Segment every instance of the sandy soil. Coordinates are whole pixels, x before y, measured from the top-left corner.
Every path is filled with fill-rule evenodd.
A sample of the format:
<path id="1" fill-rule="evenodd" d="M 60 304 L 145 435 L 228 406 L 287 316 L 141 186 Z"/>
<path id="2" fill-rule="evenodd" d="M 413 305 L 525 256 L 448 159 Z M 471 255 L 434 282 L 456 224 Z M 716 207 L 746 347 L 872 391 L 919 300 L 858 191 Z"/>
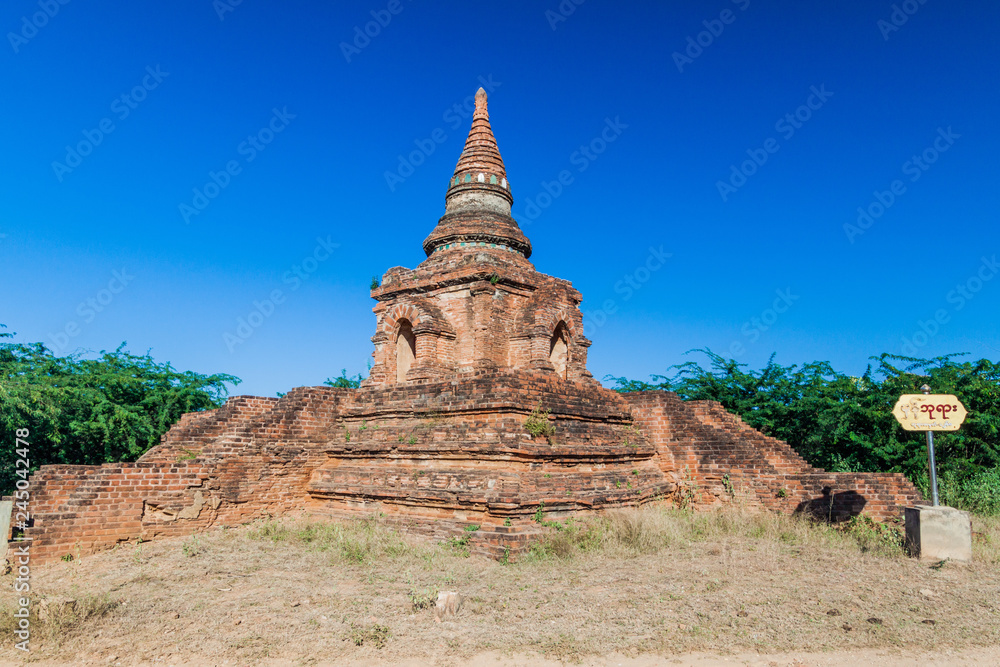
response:
<path id="1" fill-rule="evenodd" d="M 505 566 L 440 546 L 376 546 L 371 556 L 349 561 L 323 544 L 250 538 L 251 528 L 243 527 L 186 539 L 162 540 L 39 568 L 33 574 L 34 598 L 64 596 L 98 609 L 87 619 L 67 616 L 60 621 L 36 621 L 31 654 L 23 657 L 8 637 L 0 648 L 0 664 L 79 665 L 472 665 L 477 667 L 570 664 L 631 667 L 654 665 L 1000 665 L 1000 558 L 963 565 L 947 563 L 937 568 L 911 559 L 876 556 L 803 535 L 709 535 L 638 556 L 604 550 Z M 437 624 L 432 609 L 414 609 L 411 597 L 454 589 L 465 597 L 458 616 Z M 9 617 L 11 592 L 2 599 Z"/>
<path id="2" fill-rule="evenodd" d="M 992 666 L 1000 664 L 1000 647 L 927 652 L 862 649 L 824 653 L 741 654 L 725 656 L 700 653 L 661 656 L 647 655 L 632 657 L 617 654 L 587 657 L 574 662 L 549 659 L 539 654 L 510 654 L 484 653 L 457 659 L 443 658 L 439 660 L 422 658 L 399 659 L 386 656 L 369 656 L 341 661 L 318 660 L 314 665 L 337 665 L 341 667 L 368 667 L 374 665 L 389 667 L 424 667 L 428 665 L 465 665 L 469 667 L 562 667 L 570 663 L 582 667 L 656 667 L 660 666 L 701 667 L 834 667 L 846 666 L 901 667 L 961 667 L 977 665 Z M 170 665 L 178 667 L 201 667 L 244 664 L 234 660 L 208 660 L 201 657 L 182 660 L 147 663 L 153 665 Z M 297 661 L 266 658 L 260 665 L 268 667 L 289 667 L 303 663 Z M 45 660 L 31 663 L 40 666 L 59 666 L 85 664 L 75 661 L 60 661 Z M 25 663 L 0 660 L 0 667 L 11 667 Z M 94 661 L 93 664 L 116 664 L 106 661 Z"/>

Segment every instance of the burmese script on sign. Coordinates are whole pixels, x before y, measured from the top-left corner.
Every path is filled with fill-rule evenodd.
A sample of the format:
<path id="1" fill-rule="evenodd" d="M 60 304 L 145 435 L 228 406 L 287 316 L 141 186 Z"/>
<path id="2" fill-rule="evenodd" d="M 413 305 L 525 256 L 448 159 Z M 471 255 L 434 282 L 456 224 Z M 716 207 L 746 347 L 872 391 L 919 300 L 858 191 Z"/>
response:
<path id="1" fill-rule="evenodd" d="M 955 395 L 932 394 L 902 395 L 894 407 L 893 414 L 905 430 L 916 431 L 957 431 L 967 416 L 967 411 Z"/>

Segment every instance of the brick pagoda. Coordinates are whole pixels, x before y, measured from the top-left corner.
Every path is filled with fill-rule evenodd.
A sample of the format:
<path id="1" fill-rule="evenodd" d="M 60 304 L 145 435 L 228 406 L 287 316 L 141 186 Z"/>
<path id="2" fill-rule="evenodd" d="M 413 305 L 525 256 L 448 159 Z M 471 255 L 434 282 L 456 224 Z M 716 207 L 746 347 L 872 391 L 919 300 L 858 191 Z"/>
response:
<path id="1" fill-rule="evenodd" d="M 863 512 L 879 520 L 899 516 L 901 506 L 918 501 L 918 491 L 899 474 L 831 473 L 809 467 L 786 443 L 765 436 L 710 401 L 683 402 L 673 393 L 658 391 L 620 394 L 602 387 L 586 369 L 589 341 L 583 334 L 580 293 L 567 281 L 537 272 L 530 261 L 531 245 L 511 215 L 512 189 L 490 124 L 485 91 L 479 89 L 469 137 L 447 188 L 444 214 L 422 244 L 428 258 L 414 269 L 391 268 L 371 294 L 375 301 L 374 366 L 360 388 L 301 387 L 280 398 L 234 397 L 218 410 L 185 414 L 156 446 L 135 462 L 92 466 L 45 465 L 31 477 L 33 562 L 72 553 L 89 553 L 124 541 L 187 533 L 296 511 L 342 518 L 380 513 L 403 530 L 445 539 L 475 525 L 470 545 L 475 553 L 515 558 L 542 528 L 533 518 L 540 509 L 549 516 L 564 517 L 656 501 L 710 508 L 740 498 L 748 505 L 789 512 L 804 510 L 837 520 Z"/>

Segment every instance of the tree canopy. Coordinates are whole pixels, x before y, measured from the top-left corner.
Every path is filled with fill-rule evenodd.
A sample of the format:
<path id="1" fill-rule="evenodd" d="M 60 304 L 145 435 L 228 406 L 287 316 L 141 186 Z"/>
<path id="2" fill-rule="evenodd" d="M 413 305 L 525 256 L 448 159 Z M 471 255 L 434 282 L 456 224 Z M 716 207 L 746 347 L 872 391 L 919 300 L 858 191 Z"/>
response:
<path id="1" fill-rule="evenodd" d="M 346 369 L 342 369 L 342 372 L 340 376 L 328 378 L 324 382 L 324 384 L 330 386 L 338 388 L 358 388 L 364 379 L 364 378 L 360 373 L 355 376 L 346 376 Z"/>
<path id="2" fill-rule="evenodd" d="M 708 369 L 693 360 L 670 367 L 666 375 L 651 375 L 651 382 L 608 376 L 619 392 L 661 389 L 676 392 L 683 400 L 715 400 L 763 433 L 786 441 L 813 465 L 833 471 L 868 471 L 903 472 L 928 494 L 927 460 L 924 434 L 904 431 L 890 413 L 900 394 L 919 393 L 921 384 L 929 384 L 935 393 L 957 394 L 969 413 L 960 431 L 938 433 L 935 441 L 942 502 L 969 509 L 1000 515 L 1000 365 L 983 358 L 977 361 L 960 360 L 962 353 L 924 359 L 887 354 L 873 357 L 861 377 L 842 374 L 825 361 L 786 366 L 775 363 L 774 354 L 760 371 L 702 348 Z M 227 385 L 241 382 L 233 375 L 180 371 L 149 356 L 131 354 L 122 347 L 89 360 L 81 355 L 56 356 L 41 343 L 6 343 L 11 334 L 0 331 L 0 428 L 5 435 L 0 442 L 0 492 L 9 493 L 15 482 L 15 431 L 30 429 L 30 469 L 46 464 L 93 464 L 134 460 L 160 441 L 161 436 L 185 413 L 219 407 L 228 395 Z M 358 387 L 363 376 L 348 377 L 344 371 L 324 383 L 336 387 Z"/>
<path id="3" fill-rule="evenodd" d="M 14 434 L 17 429 L 29 429 L 31 470 L 45 464 L 92 464 L 134 460 L 159 442 L 160 438 L 183 413 L 218 408 L 228 395 L 226 384 L 239 384 L 239 378 L 224 374 L 205 375 L 189 371 L 177 371 L 168 363 L 157 363 L 149 354 L 135 355 L 124 350 L 124 344 L 112 352 L 102 351 L 97 359 L 86 359 L 80 355 L 56 356 L 41 343 L 22 343 L 0 342 L 0 432 L 4 433 L 0 446 L 0 490 L 7 494 L 14 485 L 15 445 Z M 9 333 L 0 332 L 0 338 L 10 337 Z"/>
<path id="4" fill-rule="evenodd" d="M 842 374 L 825 361 L 786 366 L 776 363 L 773 356 L 759 372 L 703 348 L 699 350 L 709 360 L 708 369 L 693 360 L 670 367 L 667 375 L 652 375 L 653 383 L 609 376 L 618 392 L 657 389 L 673 391 L 686 400 L 715 400 L 763 433 L 786 441 L 812 465 L 834 471 L 868 471 L 903 472 L 926 492 L 928 486 L 927 459 L 924 433 L 903 431 L 891 414 L 898 397 L 906 393 L 920 393 L 920 385 L 929 384 L 934 393 L 956 394 L 968 410 L 968 416 L 960 431 L 935 434 L 935 451 L 943 496 L 961 494 L 966 505 L 994 505 L 1000 509 L 1000 365 L 988 360 L 958 361 L 962 354 L 951 354 L 931 359 L 920 359 L 889 354 L 872 357 L 864 373 L 858 377 Z M 974 502 L 970 496 L 985 493 L 984 497 Z"/>

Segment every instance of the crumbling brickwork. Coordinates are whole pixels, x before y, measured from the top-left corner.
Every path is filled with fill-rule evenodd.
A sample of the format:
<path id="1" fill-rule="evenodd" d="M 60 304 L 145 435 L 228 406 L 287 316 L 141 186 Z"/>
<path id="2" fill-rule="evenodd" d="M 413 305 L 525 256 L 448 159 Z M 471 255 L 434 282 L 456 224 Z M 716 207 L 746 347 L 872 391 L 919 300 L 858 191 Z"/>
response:
<path id="1" fill-rule="evenodd" d="M 343 518 L 380 513 L 402 529 L 442 539 L 478 524 L 470 545 L 475 553 L 514 557 L 541 528 L 532 517 L 540 508 L 548 517 L 559 518 L 657 501 L 708 508 L 740 499 L 748 505 L 787 512 L 804 511 L 836 521 L 863 512 L 879 520 L 898 516 L 900 506 L 920 500 L 915 488 L 899 474 L 827 473 L 810 467 L 784 443 L 758 433 L 712 402 L 684 402 L 669 392 L 616 393 L 589 382 L 569 382 L 547 371 L 477 370 L 453 380 L 413 382 L 352 390 L 324 387 L 298 388 L 280 399 L 233 398 L 223 408 L 185 418 L 138 462 L 97 466 L 45 466 L 31 478 L 35 524 L 25 532 L 34 539 L 36 560 L 106 548 L 122 541 L 191 533 L 215 525 L 231 525 L 296 511 Z M 540 405 L 549 412 L 550 436 L 531 436 L 524 424 Z"/>
<path id="2" fill-rule="evenodd" d="M 625 400 L 630 404 L 636 425 L 656 443 L 663 465 L 679 476 L 678 481 L 697 505 L 706 507 L 731 502 L 738 498 L 750 505 L 784 512 L 806 512 L 816 517 L 837 521 L 862 513 L 881 521 L 901 517 L 902 507 L 922 501 L 919 492 L 901 473 L 831 473 L 809 466 L 787 443 L 767 436 L 748 426 L 737 416 L 725 411 L 720 404 L 710 401 L 683 402 L 676 394 L 662 391 L 624 393 Z"/>
<path id="3" fill-rule="evenodd" d="M 412 270 L 396 266 L 385 273 L 379 287 L 371 291 L 377 301 L 374 364 L 365 385 L 381 385 L 415 380 L 438 379 L 476 369 L 507 368 L 549 371 L 569 380 L 593 380 L 586 368 L 588 341 L 582 334 L 581 294 L 567 281 L 539 273 L 530 262 L 531 245 L 511 216 L 512 193 L 489 121 L 485 91 L 479 90 L 469 136 L 447 190 L 445 214 L 423 244 L 428 259 Z M 399 338 L 411 333 L 415 337 L 412 363 Z"/>
<path id="4" fill-rule="evenodd" d="M 514 559 L 541 529 L 535 513 L 558 518 L 653 502 L 710 507 L 738 500 L 752 506 L 838 520 L 863 512 L 881 520 L 899 515 L 899 506 L 920 500 L 916 489 L 900 475 L 829 473 L 809 467 L 788 445 L 755 431 L 713 402 L 683 402 L 667 391 L 618 395 L 597 383 L 586 369 L 588 341 L 584 336 L 579 294 L 569 282 L 537 272 L 529 260 L 532 247 L 509 214 L 513 197 L 487 115 L 485 93 L 480 89 L 470 135 L 446 193 L 446 212 L 423 244 L 428 258 L 415 269 L 392 268 L 374 290 L 376 324 L 374 365 L 360 389 L 303 386 L 280 398 L 234 397 L 218 410 L 185 415 L 139 462 L 88 466 L 44 466 L 30 478 L 34 561 L 107 548 L 124 541 L 182 534 L 296 511 L 344 518 L 378 512 L 401 529 L 442 539 L 475 525 L 469 546 L 473 552 Z"/>

